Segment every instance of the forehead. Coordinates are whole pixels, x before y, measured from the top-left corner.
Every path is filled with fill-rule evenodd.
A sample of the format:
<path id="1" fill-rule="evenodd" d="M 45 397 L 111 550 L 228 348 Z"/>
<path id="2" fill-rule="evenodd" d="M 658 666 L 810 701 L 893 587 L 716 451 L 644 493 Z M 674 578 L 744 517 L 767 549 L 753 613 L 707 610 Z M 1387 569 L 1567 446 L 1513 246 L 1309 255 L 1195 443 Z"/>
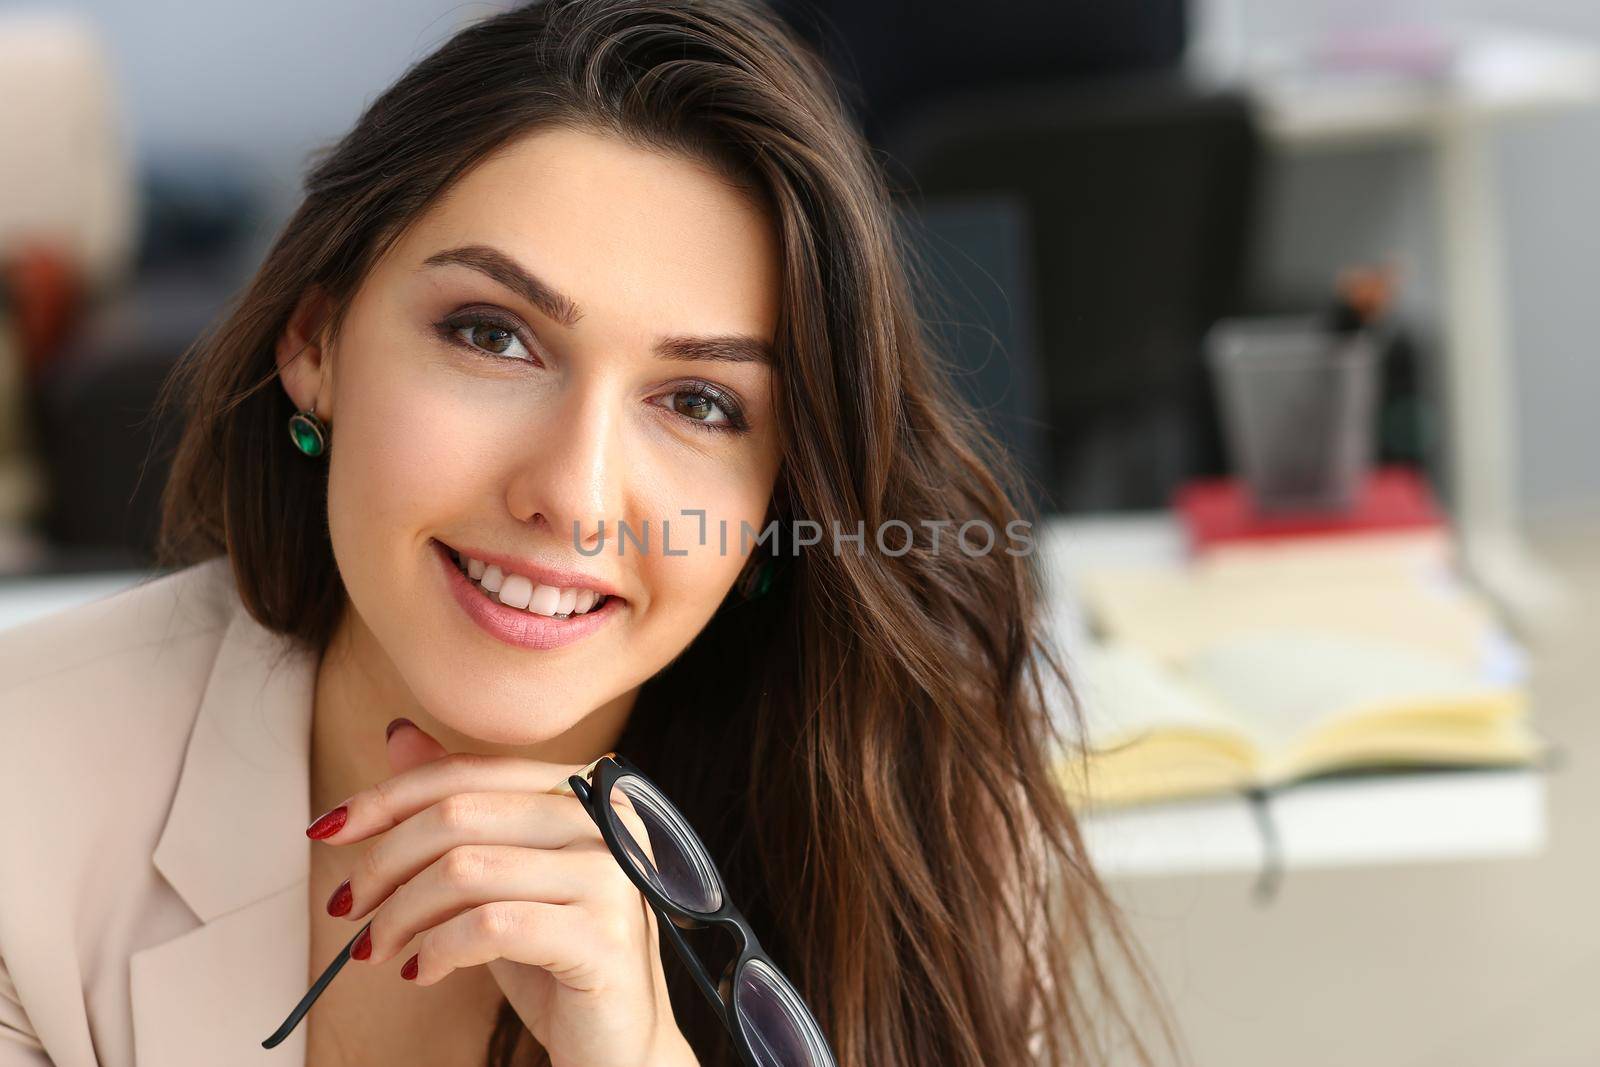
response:
<path id="1" fill-rule="evenodd" d="M 769 214 L 752 199 L 699 161 L 637 146 L 603 133 L 559 128 L 536 131 L 516 140 L 468 172 L 413 226 L 396 250 L 398 260 L 411 269 L 439 249 L 472 244 L 494 246 L 572 298 L 584 311 L 584 323 L 646 324 L 652 332 L 729 330 L 771 335 L 776 323 L 780 265 L 776 232 Z"/>

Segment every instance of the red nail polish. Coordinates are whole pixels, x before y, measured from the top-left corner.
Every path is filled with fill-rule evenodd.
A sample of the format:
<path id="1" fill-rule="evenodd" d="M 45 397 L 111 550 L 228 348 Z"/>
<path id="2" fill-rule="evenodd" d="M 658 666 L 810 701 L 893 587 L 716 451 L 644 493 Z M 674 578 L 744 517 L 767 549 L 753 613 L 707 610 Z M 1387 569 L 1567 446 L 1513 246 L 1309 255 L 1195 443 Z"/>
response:
<path id="1" fill-rule="evenodd" d="M 402 725 L 415 725 L 409 718 L 399 717 L 390 721 L 386 728 L 386 741 L 391 738 L 393 733 Z"/>
<path id="2" fill-rule="evenodd" d="M 351 957 L 358 960 L 365 960 L 371 955 L 371 946 L 369 928 L 363 928 L 356 940 L 352 945 L 350 953 Z"/>
<path id="3" fill-rule="evenodd" d="M 416 978 L 418 971 L 418 954 L 413 954 L 404 965 L 400 973 L 402 978 L 409 981 Z"/>
<path id="4" fill-rule="evenodd" d="M 353 903 L 353 895 L 349 879 L 347 878 L 338 886 L 328 900 L 327 909 L 329 914 L 336 917 L 345 915 L 350 911 Z"/>
<path id="5" fill-rule="evenodd" d="M 307 836 L 312 839 L 320 840 L 328 837 L 338 832 L 346 823 L 348 812 L 346 805 L 340 805 L 316 819 L 306 830 Z"/>

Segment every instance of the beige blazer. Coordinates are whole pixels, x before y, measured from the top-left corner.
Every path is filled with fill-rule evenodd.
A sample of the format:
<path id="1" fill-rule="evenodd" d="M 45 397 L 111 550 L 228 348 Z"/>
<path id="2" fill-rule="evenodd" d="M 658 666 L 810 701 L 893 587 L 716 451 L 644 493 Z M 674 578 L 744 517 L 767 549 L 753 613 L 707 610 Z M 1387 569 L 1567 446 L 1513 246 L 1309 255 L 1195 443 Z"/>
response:
<path id="1" fill-rule="evenodd" d="M 226 560 L 219 557 L 92 603 L 0 632 L 0 867 L 0 1067 L 211 1067 L 252 1064 L 304 1065 L 306 1022 L 272 1051 L 260 1047 L 308 988 L 309 732 L 317 657 L 260 627 L 242 608 Z"/>

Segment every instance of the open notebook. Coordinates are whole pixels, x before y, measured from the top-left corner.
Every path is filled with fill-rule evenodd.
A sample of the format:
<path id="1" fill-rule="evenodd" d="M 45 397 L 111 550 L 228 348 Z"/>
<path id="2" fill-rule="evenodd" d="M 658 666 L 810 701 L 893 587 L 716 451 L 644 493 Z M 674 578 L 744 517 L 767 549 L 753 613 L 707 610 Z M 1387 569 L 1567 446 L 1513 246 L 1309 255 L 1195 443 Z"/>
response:
<path id="1" fill-rule="evenodd" d="M 1390 645 L 1346 636 L 1262 633 L 1226 639 L 1198 654 L 1181 670 L 1173 670 L 1138 648 L 1116 643 L 1087 645 L 1070 658 L 1083 706 L 1091 755 L 1086 764 L 1066 759 L 1061 768 L 1068 792 L 1081 803 L 1106 806 L 1275 785 L 1334 770 L 1387 766 L 1524 764 L 1536 759 L 1542 746 L 1528 725 L 1525 693 L 1519 686 L 1468 674 L 1443 661 Z"/>
<path id="2" fill-rule="evenodd" d="M 1354 563 L 1343 553 L 1320 558 L 1298 552 L 1213 559 L 1203 566 L 1105 568 L 1084 576 L 1083 593 L 1097 637 L 1064 650 L 1084 714 L 1086 763 L 1072 756 L 1060 763 L 1064 785 L 1079 805 L 1110 806 L 1278 785 L 1327 772 L 1392 767 L 1528 764 L 1544 749 L 1530 725 L 1518 654 L 1482 602 L 1433 568 L 1416 569 L 1416 558 L 1388 552 Z"/>

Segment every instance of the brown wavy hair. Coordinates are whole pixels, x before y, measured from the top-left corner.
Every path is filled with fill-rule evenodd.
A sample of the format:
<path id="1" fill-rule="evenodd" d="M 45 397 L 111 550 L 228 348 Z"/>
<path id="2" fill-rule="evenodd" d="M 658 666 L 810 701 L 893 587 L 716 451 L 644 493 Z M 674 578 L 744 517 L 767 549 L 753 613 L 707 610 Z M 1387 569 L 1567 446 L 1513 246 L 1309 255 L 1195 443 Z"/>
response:
<path id="1" fill-rule="evenodd" d="M 284 439 L 292 404 L 277 381 L 273 347 L 301 293 L 317 285 L 334 299 L 333 334 L 371 263 L 459 177 L 510 139 L 553 124 L 583 128 L 709 163 L 759 196 L 778 222 L 783 274 L 773 390 L 784 453 L 771 514 L 850 531 L 900 519 L 915 538 L 906 554 L 831 552 L 829 541 L 788 559 L 767 596 L 730 599 L 682 654 L 645 685 L 618 746 L 670 794 L 705 838 L 736 900 L 820 1021 L 842 1067 L 982 1067 L 1103 1062 L 1111 1040 L 1152 1063 L 1112 964 L 1122 959 L 1150 1002 L 1161 998 L 1086 855 L 1074 814 L 1058 786 L 1058 761 L 1078 753 L 1047 708 L 1078 716 L 1077 696 L 1041 630 L 1039 580 L 1027 555 L 954 551 L 952 525 L 980 519 L 999 531 L 1028 516 L 1024 488 L 991 437 L 956 398 L 914 301 L 926 272 L 896 229 L 884 181 L 823 62 L 766 9 L 741 0 L 552 0 L 516 8 L 464 28 L 375 99 L 348 134 L 314 158 L 301 203 L 239 299 L 179 362 L 159 405 L 181 404 L 186 424 L 163 499 L 160 559 L 175 567 L 226 553 L 245 606 L 264 625 L 322 651 L 347 605 L 328 536 L 326 464 L 307 464 Z M 734 1063 L 726 1033 L 673 953 L 663 953 L 675 1015 L 703 1065 Z M 504 1003 L 486 1051 L 488 1067 L 512 1065 L 526 1031 Z M 1172 1026 L 1158 1005 L 1157 1030 L 1172 1049 Z"/>

